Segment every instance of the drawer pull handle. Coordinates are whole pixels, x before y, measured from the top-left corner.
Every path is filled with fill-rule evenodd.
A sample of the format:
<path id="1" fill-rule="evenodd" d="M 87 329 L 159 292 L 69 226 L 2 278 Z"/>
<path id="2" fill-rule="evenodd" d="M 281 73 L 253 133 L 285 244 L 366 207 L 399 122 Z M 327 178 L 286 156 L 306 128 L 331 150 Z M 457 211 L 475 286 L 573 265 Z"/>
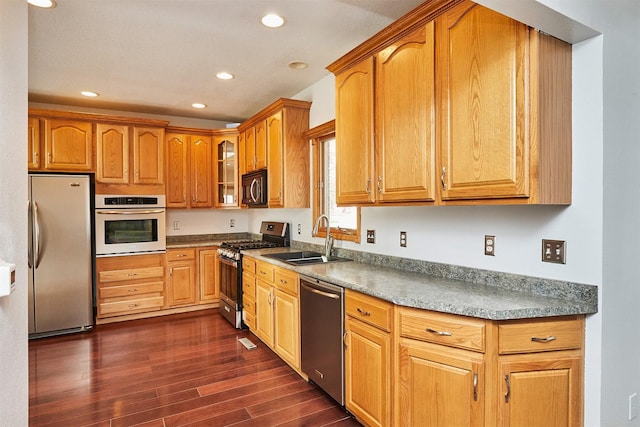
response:
<path id="1" fill-rule="evenodd" d="M 550 342 L 556 340 L 556 336 L 549 336 L 545 338 L 536 337 L 532 337 L 530 341 L 543 343 L 546 342 Z"/>
<path id="2" fill-rule="evenodd" d="M 280 279 L 280 282 L 283 284 L 287 284 L 288 282 L 286 280 L 282 279 Z"/>
<path id="3" fill-rule="evenodd" d="M 138 306 L 138 304 L 129 304 L 128 306 L 129 308 L 133 308 Z"/>
<path id="4" fill-rule="evenodd" d="M 185 257 L 188 255 L 184 254 L 177 254 L 177 257 Z"/>
<path id="5" fill-rule="evenodd" d="M 133 292 L 137 292 L 139 290 L 136 288 L 132 288 L 134 289 L 129 289 L 128 292 L 133 293 Z"/>
<path id="6" fill-rule="evenodd" d="M 357 309 L 358 313 L 359 313 L 364 316 L 371 316 L 371 312 L 362 310 L 362 309 L 358 307 Z"/>
<path id="7" fill-rule="evenodd" d="M 137 275 L 137 273 L 129 273 L 126 275 L 132 277 Z"/>
<path id="8" fill-rule="evenodd" d="M 426 328 L 426 330 L 427 332 L 441 336 L 452 336 L 452 333 L 447 331 L 438 331 L 430 328 Z"/>

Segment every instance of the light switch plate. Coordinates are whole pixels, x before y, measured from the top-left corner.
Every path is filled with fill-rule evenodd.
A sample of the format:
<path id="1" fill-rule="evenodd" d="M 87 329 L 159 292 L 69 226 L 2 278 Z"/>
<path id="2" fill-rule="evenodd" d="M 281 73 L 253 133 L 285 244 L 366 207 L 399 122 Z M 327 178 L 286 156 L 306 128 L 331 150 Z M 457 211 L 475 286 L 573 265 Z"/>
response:
<path id="1" fill-rule="evenodd" d="M 554 240 L 542 239 L 542 261 L 552 263 L 566 264 L 566 242 L 561 240 Z"/>

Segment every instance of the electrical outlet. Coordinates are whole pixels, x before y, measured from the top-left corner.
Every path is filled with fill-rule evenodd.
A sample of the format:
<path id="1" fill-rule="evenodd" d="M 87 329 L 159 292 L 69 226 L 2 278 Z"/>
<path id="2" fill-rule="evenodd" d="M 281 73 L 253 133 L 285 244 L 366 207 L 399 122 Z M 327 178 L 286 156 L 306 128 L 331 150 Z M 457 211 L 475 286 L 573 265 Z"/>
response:
<path id="1" fill-rule="evenodd" d="M 366 237 L 367 243 L 375 243 L 375 230 L 367 230 Z"/>
<path id="2" fill-rule="evenodd" d="M 491 235 L 485 235 L 484 238 L 484 254 L 490 256 L 495 256 L 495 236 Z"/>
<path id="3" fill-rule="evenodd" d="M 632 420 L 638 416 L 638 394 L 636 393 L 632 393 L 628 398 L 628 420 Z"/>
<path id="4" fill-rule="evenodd" d="M 566 263 L 565 253 L 566 249 L 566 242 L 561 240 L 552 240 L 542 239 L 542 261 L 546 262 L 564 264 Z"/>
<path id="5" fill-rule="evenodd" d="M 401 231 L 400 234 L 400 246 L 402 247 L 406 247 L 407 245 L 407 232 L 405 231 Z"/>
<path id="6" fill-rule="evenodd" d="M 231 228 L 235 227 L 235 219 L 230 219 L 230 224 L 229 224 Z"/>
<path id="7" fill-rule="evenodd" d="M 176 230 L 180 230 L 180 221 L 173 221 L 173 229 Z"/>

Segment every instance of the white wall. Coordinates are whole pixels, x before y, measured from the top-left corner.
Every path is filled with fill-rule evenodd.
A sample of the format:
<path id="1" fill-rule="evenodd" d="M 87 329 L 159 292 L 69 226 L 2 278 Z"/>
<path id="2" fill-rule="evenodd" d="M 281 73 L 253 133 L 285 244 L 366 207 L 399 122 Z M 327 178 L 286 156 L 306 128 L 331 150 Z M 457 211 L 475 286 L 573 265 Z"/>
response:
<path id="1" fill-rule="evenodd" d="M 16 290 L 9 296 L 0 299 L 0 427 L 28 426 L 28 393 L 27 268 L 26 264 L 27 242 L 26 202 L 27 198 L 27 161 L 24 141 L 27 141 L 27 66 L 28 62 L 27 47 L 27 3 L 23 0 L 1 0 L 0 5 L 0 242 L 0 258 L 16 264 Z"/>

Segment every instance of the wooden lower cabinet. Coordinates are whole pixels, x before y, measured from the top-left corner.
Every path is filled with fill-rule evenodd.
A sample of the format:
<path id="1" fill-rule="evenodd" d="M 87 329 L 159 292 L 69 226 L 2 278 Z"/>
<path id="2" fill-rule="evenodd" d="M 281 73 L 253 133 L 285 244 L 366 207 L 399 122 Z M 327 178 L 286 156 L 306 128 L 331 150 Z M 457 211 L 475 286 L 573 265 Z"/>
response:
<path id="1" fill-rule="evenodd" d="M 219 286 L 217 280 L 218 263 L 217 254 L 217 247 L 213 248 L 199 249 L 198 252 L 198 267 L 199 297 L 198 302 L 202 304 L 215 302 L 219 302 Z"/>
<path id="2" fill-rule="evenodd" d="M 363 423 L 369 426 L 387 426 L 391 424 L 391 409 L 392 403 L 391 382 L 392 338 L 391 334 L 393 314 L 393 304 L 346 289 L 345 294 L 345 311 L 346 315 L 345 332 L 345 407 Z"/>
<path id="3" fill-rule="evenodd" d="M 167 289 L 167 307 L 173 307 L 187 305 L 194 305 L 196 302 L 196 290 L 197 284 L 196 279 L 197 261 L 196 263 L 195 249 L 176 249 L 167 251 Z"/>
<path id="4" fill-rule="evenodd" d="M 143 255 L 96 258 L 97 290 L 97 320 L 113 317 L 136 314 L 160 310 L 165 306 L 164 281 L 164 254 L 151 254 Z"/>
<path id="5" fill-rule="evenodd" d="M 297 273 L 262 262 L 244 256 L 243 261 L 243 300 L 250 302 L 245 307 L 245 322 L 256 335 L 294 369 L 300 371 L 300 319 L 299 296 L 299 277 Z M 253 265 L 255 276 L 249 268 Z M 255 301 L 251 298 L 255 294 Z"/>
<path id="6" fill-rule="evenodd" d="M 394 374 L 394 426 L 451 426 L 574 427 L 582 426 L 584 316 L 567 316 L 551 318 L 492 321 L 401 307 L 396 310 L 396 340 Z"/>

